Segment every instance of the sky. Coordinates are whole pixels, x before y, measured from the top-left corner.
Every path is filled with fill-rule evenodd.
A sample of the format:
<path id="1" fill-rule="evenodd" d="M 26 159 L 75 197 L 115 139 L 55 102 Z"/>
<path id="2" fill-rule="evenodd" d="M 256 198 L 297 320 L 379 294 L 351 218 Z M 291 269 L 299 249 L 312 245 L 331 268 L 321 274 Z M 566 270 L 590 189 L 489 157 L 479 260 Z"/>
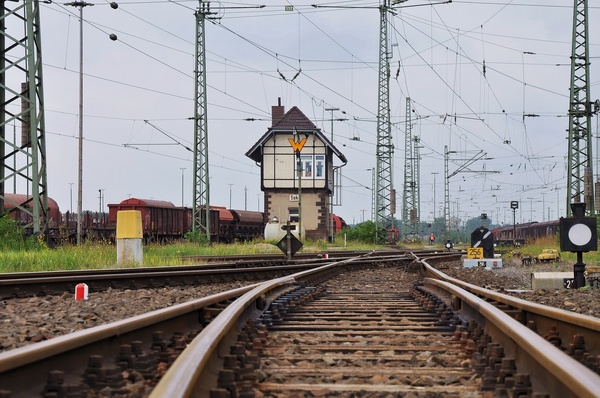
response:
<path id="1" fill-rule="evenodd" d="M 450 174 L 475 157 L 482 158 L 448 180 L 451 213 L 464 221 L 486 212 L 493 223 L 512 223 L 510 201 L 519 200 L 516 222 L 552 220 L 565 215 L 568 112 L 573 2 L 562 0 L 461 0 L 431 6 L 429 1 L 410 0 L 397 6 L 389 21 L 390 65 L 390 102 L 392 129 L 394 187 L 397 191 L 397 217 L 401 216 L 404 173 L 404 149 L 407 96 L 411 105 L 412 134 L 420 138 L 420 220 L 428 221 L 443 215 L 444 183 L 444 147 L 448 146 Z M 206 38 L 210 203 L 236 209 L 263 210 L 259 166 L 244 155 L 271 125 L 271 108 L 280 98 L 287 111 L 295 105 L 322 130 L 349 161 L 342 169 L 342 188 L 334 212 L 351 224 L 371 219 L 372 170 L 376 165 L 376 129 L 380 16 L 377 1 L 308 1 L 251 3 L 247 2 L 211 2 L 211 19 L 206 21 Z M 168 201 L 192 207 L 193 130 L 196 9 L 199 1 L 121 1 L 117 10 L 100 1 L 83 9 L 84 87 L 83 209 L 95 211 L 110 203 L 118 203 L 130 197 Z M 40 5 L 49 197 L 57 201 L 62 211 L 77 210 L 77 182 L 79 99 L 79 9 L 57 1 Z M 591 101 L 599 97 L 600 7 L 590 2 L 588 13 Z M 594 137 L 598 135 L 598 117 L 592 119 Z"/>

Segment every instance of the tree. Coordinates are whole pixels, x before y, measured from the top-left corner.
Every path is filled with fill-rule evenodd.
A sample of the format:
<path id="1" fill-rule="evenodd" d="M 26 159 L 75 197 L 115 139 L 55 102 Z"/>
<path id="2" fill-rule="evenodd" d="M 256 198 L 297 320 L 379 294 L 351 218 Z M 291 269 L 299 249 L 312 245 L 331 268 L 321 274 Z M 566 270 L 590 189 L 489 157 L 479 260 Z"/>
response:
<path id="1" fill-rule="evenodd" d="M 362 223 L 357 224 L 352 228 L 344 228 L 341 233 L 345 233 L 348 239 L 350 240 L 368 243 L 383 243 L 386 237 L 386 233 L 384 229 L 380 228 L 379 232 L 380 233 L 376 234 L 376 227 L 375 223 L 369 220 Z M 380 242 L 376 242 L 376 236 L 378 236 Z"/>
<path id="2" fill-rule="evenodd" d="M 487 218 L 475 217 L 477 218 L 472 218 L 468 220 L 467 221 L 465 225 L 466 233 L 467 231 L 468 237 L 475 230 L 480 227 L 483 226 L 486 228 L 490 229 L 491 225 L 491 219 Z"/>

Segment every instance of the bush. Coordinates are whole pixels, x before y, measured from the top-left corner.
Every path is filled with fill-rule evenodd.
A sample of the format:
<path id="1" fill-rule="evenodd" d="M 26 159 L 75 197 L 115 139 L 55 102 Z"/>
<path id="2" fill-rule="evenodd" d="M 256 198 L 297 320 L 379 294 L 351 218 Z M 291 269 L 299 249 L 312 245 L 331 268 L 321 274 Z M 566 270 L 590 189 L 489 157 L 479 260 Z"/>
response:
<path id="1" fill-rule="evenodd" d="M 4 250 L 21 250 L 25 248 L 24 239 L 23 241 L 24 232 L 22 228 L 18 225 L 16 221 L 6 215 L 0 218 L 0 248 Z"/>
<path id="2" fill-rule="evenodd" d="M 356 225 L 352 228 L 344 228 L 342 232 L 346 234 L 348 240 L 350 240 L 367 243 L 384 243 L 386 239 L 387 235 L 386 230 L 381 227 L 376 235 L 376 225 L 371 221 L 366 221 Z"/>
<path id="3" fill-rule="evenodd" d="M 196 243 L 201 245 L 205 245 L 210 244 L 210 241 L 207 236 L 198 229 L 196 230 L 190 231 L 185 234 L 184 239 L 190 242 L 191 243 Z"/>

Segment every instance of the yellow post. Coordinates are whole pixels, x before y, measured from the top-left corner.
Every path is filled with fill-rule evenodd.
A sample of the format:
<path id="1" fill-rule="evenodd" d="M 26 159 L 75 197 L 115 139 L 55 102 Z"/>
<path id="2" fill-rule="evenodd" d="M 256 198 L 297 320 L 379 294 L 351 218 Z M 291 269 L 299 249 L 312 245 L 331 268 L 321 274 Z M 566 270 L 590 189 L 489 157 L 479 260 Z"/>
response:
<path id="1" fill-rule="evenodd" d="M 123 210 L 117 212 L 116 238 L 117 250 L 117 264 L 137 263 L 143 265 L 143 253 L 142 242 L 143 234 L 141 212 L 137 210 Z"/>

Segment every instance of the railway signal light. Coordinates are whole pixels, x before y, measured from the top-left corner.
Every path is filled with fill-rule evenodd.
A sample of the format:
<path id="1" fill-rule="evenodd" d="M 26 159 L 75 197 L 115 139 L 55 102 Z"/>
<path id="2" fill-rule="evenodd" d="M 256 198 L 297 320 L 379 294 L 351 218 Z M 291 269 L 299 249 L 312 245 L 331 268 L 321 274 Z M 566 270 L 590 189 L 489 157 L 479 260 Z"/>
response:
<path id="1" fill-rule="evenodd" d="M 471 247 L 476 248 L 481 247 L 483 250 L 483 258 L 494 258 L 494 244 L 493 235 L 489 229 L 484 227 L 480 227 L 473 231 L 471 235 Z"/>
<path id="2" fill-rule="evenodd" d="M 595 217 L 588 217 L 584 216 L 585 212 L 585 203 L 571 203 L 573 217 L 565 218 L 561 217 L 559 226 L 560 236 L 560 245 L 561 251 L 580 252 L 587 252 L 597 250 L 597 221 Z"/>
<path id="3" fill-rule="evenodd" d="M 596 251 L 598 246 L 597 227 L 597 221 L 595 217 L 586 217 L 585 214 L 586 203 L 571 203 L 572 217 L 565 218 L 561 217 L 559 222 L 560 244 L 561 251 L 569 251 L 577 253 L 577 261 L 574 265 L 574 280 L 573 287 L 577 289 L 585 286 L 585 278 L 584 274 L 585 268 L 585 263 L 583 263 L 583 252 Z"/>

